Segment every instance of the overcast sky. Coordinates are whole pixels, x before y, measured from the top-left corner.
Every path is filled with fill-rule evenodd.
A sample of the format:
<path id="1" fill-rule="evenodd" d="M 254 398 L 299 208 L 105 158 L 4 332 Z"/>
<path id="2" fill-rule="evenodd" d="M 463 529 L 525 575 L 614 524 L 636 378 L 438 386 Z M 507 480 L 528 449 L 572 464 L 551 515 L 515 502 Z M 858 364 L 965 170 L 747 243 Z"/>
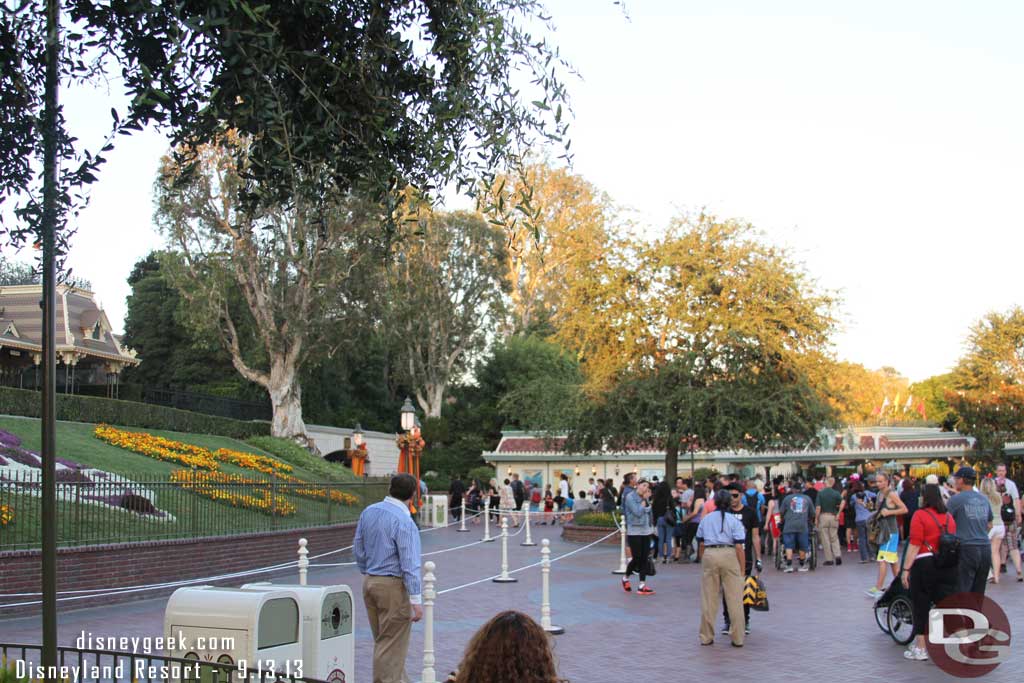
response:
<path id="1" fill-rule="evenodd" d="M 1017 279 L 1024 240 L 1021 229 L 1024 176 L 1024 40 L 1024 2 L 839 2 L 630 0 L 627 18 L 611 0 L 552 0 L 548 5 L 558 29 L 554 39 L 583 77 L 570 83 L 574 102 L 574 169 L 633 211 L 651 235 L 660 232 L 675 212 L 700 209 L 753 222 L 773 241 L 789 247 L 824 287 L 840 292 L 844 330 L 835 338 L 838 356 L 875 368 L 890 364 L 915 381 L 947 370 L 959 357 L 968 325 L 983 314 L 1022 302 Z M 116 329 L 121 327 L 128 290 L 126 279 L 135 261 L 162 243 L 152 226 L 152 183 L 165 143 L 159 134 L 147 132 L 120 143 L 93 189 L 91 203 L 80 219 L 70 261 L 76 273 L 91 280 Z M 70 92 L 62 95 L 75 131 L 84 140 L 98 140 L 108 128 L 110 100 L 101 93 Z"/>

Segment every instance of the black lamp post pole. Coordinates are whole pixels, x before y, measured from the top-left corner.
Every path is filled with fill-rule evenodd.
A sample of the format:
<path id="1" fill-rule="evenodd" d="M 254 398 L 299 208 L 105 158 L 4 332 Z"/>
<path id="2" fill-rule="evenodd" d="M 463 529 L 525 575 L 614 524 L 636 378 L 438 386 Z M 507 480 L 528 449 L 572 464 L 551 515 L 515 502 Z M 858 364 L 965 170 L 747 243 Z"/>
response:
<path id="1" fill-rule="evenodd" d="M 44 142 L 42 241 L 42 268 L 43 294 L 41 303 L 43 320 L 42 331 L 42 494 L 41 498 L 42 542 L 42 666 L 57 666 L 56 535 L 56 501 L 55 470 L 56 446 L 55 423 L 56 377 L 55 330 L 56 286 L 56 234 L 58 190 L 57 183 L 57 114 L 58 110 L 59 0 L 46 0 L 47 24 L 45 89 L 43 134 Z"/>

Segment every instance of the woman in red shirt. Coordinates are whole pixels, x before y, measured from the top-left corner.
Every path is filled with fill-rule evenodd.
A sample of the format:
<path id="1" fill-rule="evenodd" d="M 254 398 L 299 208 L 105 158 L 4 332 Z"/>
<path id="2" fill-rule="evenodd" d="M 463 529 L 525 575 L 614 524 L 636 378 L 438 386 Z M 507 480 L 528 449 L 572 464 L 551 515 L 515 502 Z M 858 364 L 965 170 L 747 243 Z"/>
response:
<path id="1" fill-rule="evenodd" d="M 914 611 L 914 626 L 916 642 L 903 653 L 906 659 L 922 661 L 928 658 L 925 648 L 929 611 L 933 605 L 956 591 L 957 567 L 941 569 L 935 566 L 934 554 L 938 552 L 939 539 L 943 529 L 950 534 L 955 534 L 956 526 L 952 516 L 947 513 L 938 484 L 926 484 L 923 489 L 923 505 L 911 518 L 909 543 L 901 576 L 903 586 L 909 589 Z"/>

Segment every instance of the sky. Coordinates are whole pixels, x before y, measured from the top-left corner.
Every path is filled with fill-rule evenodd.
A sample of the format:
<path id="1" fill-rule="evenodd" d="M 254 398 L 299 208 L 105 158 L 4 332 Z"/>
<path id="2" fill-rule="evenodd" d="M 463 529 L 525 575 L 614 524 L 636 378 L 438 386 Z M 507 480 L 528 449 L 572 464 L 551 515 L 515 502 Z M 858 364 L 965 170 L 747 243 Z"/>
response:
<path id="1" fill-rule="evenodd" d="M 822 287 L 839 294 L 842 328 L 835 338 L 837 356 L 873 368 L 891 366 L 915 381 L 949 370 L 961 354 L 969 326 L 982 315 L 1024 303 L 1017 284 L 1024 223 L 1024 41 L 1024 2 L 860 2 L 725 0 L 628 0 L 626 14 L 611 0 L 550 0 L 547 5 L 557 27 L 553 40 L 582 77 L 568 80 L 573 100 L 573 168 L 630 211 L 648 235 L 658 235 L 675 214 L 704 209 L 719 216 L 750 221 L 771 241 L 788 248 Z M 159 133 L 148 131 L 120 142 L 92 190 L 90 204 L 79 219 L 69 261 L 75 273 L 91 281 L 115 328 L 122 326 L 132 264 L 163 243 L 152 224 L 152 183 L 166 143 Z M 62 95 L 71 122 L 82 141 L 100 140 L 109 126 L 112 97 L 106 93 L 75 91 Z"/>

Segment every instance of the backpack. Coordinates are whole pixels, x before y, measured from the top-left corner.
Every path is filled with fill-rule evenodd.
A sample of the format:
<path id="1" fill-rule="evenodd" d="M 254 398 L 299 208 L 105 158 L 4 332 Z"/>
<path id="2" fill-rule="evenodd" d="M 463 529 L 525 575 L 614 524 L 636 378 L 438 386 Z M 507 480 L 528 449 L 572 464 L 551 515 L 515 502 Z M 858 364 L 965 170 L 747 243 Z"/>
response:
<path id="1" fill-rule="evenodd" d="M 759 504 L 759 493 L 755 491 L 752 495 L 750 492 L 744 494 L 744 504 L 756 513 L 758 521 L 760 522 L 762 518 L 761 506 Z"/>
<path id="2" fill-rule="evenodd" d="M 935 549 L 926 543 L 925 545 L 933 554 L 935 567 L 941 569 L 949 569 L 957 566 L 959 561 L 961 547 L 960 538 L 947 532 L 949 515 L 947 512 L 946 520 L 940 527 L 940 533 L 938 549 Z M 932 510 L 926 510 L 936 522 L 936 525 L 940 525 L 938 519 Z"/>
<path id="3" fill-rule="evenodd" d="M 531 503 L 538 504 L 541 502 L 541 495 L 539 489 L 535 488 L 531 495 Z"/>

